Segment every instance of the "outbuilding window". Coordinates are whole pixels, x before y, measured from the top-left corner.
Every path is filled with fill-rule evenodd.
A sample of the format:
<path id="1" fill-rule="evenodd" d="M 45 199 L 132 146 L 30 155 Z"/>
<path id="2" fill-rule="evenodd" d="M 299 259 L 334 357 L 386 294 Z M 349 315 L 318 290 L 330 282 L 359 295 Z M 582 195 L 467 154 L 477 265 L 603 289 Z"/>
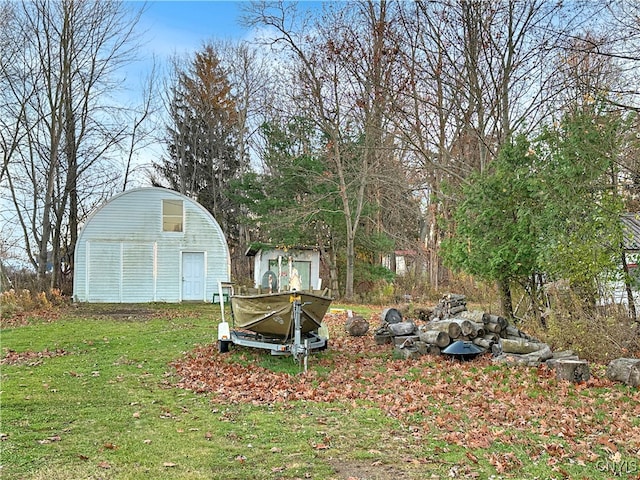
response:
<path id="1" fill-rule="evenodd" d="M 163 221 L 162 229 L 166 232 L 183 232 L 183 200 L 172 200 L 164 199 L 162 205 L 163 210 L 162 215 Z"/>

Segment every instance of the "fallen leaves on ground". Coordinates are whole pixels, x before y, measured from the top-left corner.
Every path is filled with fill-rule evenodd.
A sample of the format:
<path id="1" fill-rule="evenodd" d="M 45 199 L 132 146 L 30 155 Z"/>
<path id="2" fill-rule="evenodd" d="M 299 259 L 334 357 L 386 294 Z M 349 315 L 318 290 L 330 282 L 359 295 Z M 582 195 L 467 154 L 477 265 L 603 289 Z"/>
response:
<path id="1" fill-rule="evenodd" d="M 17 352 L 8 348 L 3 359 L 0 359 L 0 364 L 13 365 L 22 365 L 35 366 L 42 363 L 43 359 L 52 357 L 68 355 L 70 353 L 62 349 L 49 350 L 47 349 L 39 352 L 31 351 Z M 74 372 L 68 372 L 73 376 Z"/>
<path id="2" fill-rule="evenodd" d="M 252 362 L 248 352 L 242 364 L 227 354 L 219 354 L 215 345 L 199 347 L 173 366 L 181 378 L 179 386 L 186 389 L 210 393 L 214 402 L 265 405 L 295 401 L 338 402 L 355 405 L 359 402 L 371 402 L 390 415 L 400 419 L 412 414 L 419 414 L 425 419 L 422 428 L 432 436 L 466 448 L 488 448 L 496 441 L 504 444 L 525 443 L 532 434 L 549 441 L 543 447 L 552 459 L 578 455 L 593 459 L 595 445 L 614 453 L 621 445 L 631 453 L 640 450 L 640 389 L 615 388 L 612 382 L 603 378 L 593 378 L 584 384 L 577 385 L 556 379 L 555 372 L 543 366 L 536 369 L 518 366 L 495 365 L 487 355 L 468 362 L 460 362 L 440 356 L 424 356 L 415 360 L 393 359 L 391 345 L 377 345 L 372 336 L 352 337 L 343 333 L 345 316 L 326 315 L 325 319 L 332 333 L 328 354 L 311 357 L 309 371 L 295 375 L 271 371 Z M 496 454 L 488 459 L 500 471 L 508 472 L 519 466 L 513 456 Z"/>

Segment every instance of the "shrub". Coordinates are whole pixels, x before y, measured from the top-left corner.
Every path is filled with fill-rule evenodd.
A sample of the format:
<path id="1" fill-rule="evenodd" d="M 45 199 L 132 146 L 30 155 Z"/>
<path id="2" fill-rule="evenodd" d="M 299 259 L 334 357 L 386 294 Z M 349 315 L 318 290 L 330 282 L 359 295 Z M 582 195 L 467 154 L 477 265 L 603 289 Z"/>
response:
<path id="1" fill-rule="evenodd" d="M 59 289 L 53 289 L 48 292 L 42 292 L 34 293 L 27 289 L 22 289 L 18 291 L 11 289 L 0 294 L 0 319 L 5 320 L 34 311 L 50 310 L 56 307 L 58 307 L 67 303 L 67 298 L 62 295 Z"/>
<path id="2" fill-rule="evenodd" d="M 546 314 L 546 329 L 542 328 L 535 319 L 527 319 L 522 327 L 527 332 L 536 336 L 550 345 L 553 350 L 573 350 L 580 358 L 599 363 L 607 363 L 615 358 L 633 356 L 640 353 L 640 323 L 632 321 L 625 306 L 609 305 L 605 307 L 588 306 L 574 294 L 568 294 L 556 300 Z"/>

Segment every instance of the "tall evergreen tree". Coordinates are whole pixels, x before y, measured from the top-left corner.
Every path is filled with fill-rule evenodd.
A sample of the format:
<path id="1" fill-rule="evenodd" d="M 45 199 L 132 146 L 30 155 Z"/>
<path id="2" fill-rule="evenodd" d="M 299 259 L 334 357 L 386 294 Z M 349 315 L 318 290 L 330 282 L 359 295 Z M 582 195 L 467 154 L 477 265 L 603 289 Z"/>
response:
<path id="1" fill-rule="evenodd" d="M 247 161 L 238 154 L 238 129 L 236 105 L 226 73 L 213 46 L 209 44 L 196 54 L 186 69 L 176 66 L 175 82 L 171 90 L 169 107 L 171 124 L 167 126 L 166 142 L 168 146 L 168 156 L 153 166 L 162 179 L 154 179 L 154 184 L 162 186 L 166 180 L 167 186 L 197 200 L 216 218 L 226 236 L 233 254 L 239 241 L 238 222 L 239 211 L 230 194 L 230 183 L 241 174 L 247 165 Z"/>

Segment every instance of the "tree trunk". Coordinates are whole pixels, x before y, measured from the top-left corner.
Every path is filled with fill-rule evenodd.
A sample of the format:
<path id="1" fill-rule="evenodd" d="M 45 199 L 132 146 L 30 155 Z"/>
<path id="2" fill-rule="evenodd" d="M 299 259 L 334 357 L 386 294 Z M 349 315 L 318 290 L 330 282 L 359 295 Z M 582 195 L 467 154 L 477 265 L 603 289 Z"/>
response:
<path id="1" fill-rule="evenodd" d="M 633 293 L 630 281 L 629 270 L 624 249 L 621 256 L 623 269 L 624 273 L 625 285 L 628 303 L 629 309 L 630 314 L 633 321 L 637 321 L 637 314 L 634 301 Z"/>
<path id="2" fill-rule="evenodd" d="M 606 371 L 606 375 L 610 380 L 622 382 L 629 386 L 636 387 L 640 386 L 640 359 L 634 358 L 619 358 L 610 362 Z"/>
<path id="3" fill-rule="evenodd" d="M 345 293 L 345 300 L 351 300 L 354 298 L 354 281 L 355 259 L 355 239 L 350 227 L 347 227 L 349 231 L 347 233 L 346 263 Z"/>
<path id="4" fill-rule="evenodd" d="M 513 319 L 513 307 L 511 295 L 511 291 L 510 286 L 508 280 L 498 280 L 497 284 L 501 297 L 501 303 L 503 316 L 509 319 Z"/>

